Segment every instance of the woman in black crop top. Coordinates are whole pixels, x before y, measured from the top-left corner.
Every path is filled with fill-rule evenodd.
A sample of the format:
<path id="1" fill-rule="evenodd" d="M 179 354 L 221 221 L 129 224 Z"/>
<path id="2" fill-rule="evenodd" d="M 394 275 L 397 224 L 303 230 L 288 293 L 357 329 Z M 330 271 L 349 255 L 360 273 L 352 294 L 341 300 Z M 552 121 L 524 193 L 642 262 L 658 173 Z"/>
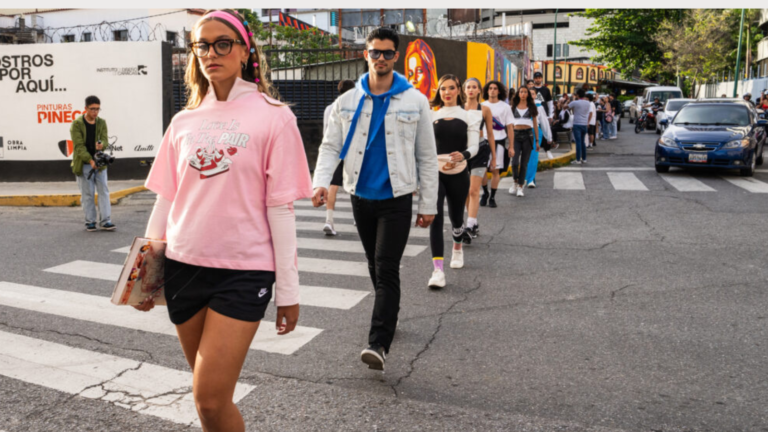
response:
<path id="1" fill-rule="evenodd" d="M 430 244 L 432 252 L 434 269 L 428 284 L 430 288 L 440 288 L 445 287 L 443 227 L 444 215 L 443 206 L 447 198 L 449 218 L 452 226 L 453 242 L 451 268 L 463 268 L 462 240 L 470 238 L 464 227 L 464 206 L 468 195 L 470 182 L 467 167 L 467 161 L 478 153 L 479 129 L 482 118 L 481 111 L 465 111 L 462 106 L 463 94 L 459 79 L 453 75 L 445 75 L 439 80 L 437 93 L 430 103 L 433 108 L 439 108 L 432 116 L 439 167 L 439 183 L 437 207 L 438 212 L 430 228 Z"/>
<path id="2" fill-rule="evenodd" d="M 523 188 L 526 176 L 526 171 L 531 152 L 536 144 L 534 142 L 534 134 L 538 134 L 538 125 L 537 121 L 538 113 L 538 109 L 527 87 L 521 87 L 513 99 L 512 110 L 515 124 L 514 145 L 515 154 L 512 160 L 512 169 L 514 181 L 514 185 L 509 191 L 511 194 L 516 192 L 516 196 L 523 197 Z"/>
<path id="3" fill-rule="evenodd" d="M 493 115 L 489 108 L 480 104 L 480 95 L 482 91 L 482 86 L 477 78 L 469 78 L 464 84 L 466 99 L 464 107 L 468 111 L 481 111 L 483 119 L 480 128 L 480 141 L 478 154 L 469 161 L 470 181 L 469 196 L 467 202 L 467 229 L 471 238 L 476 238 L 479 234 L 479 225 L 477 220 L 480 203 L 480 192 L 483 180 L 486 176 L 488 166 L 496 167 L 496 148 L 493 130 Z M 469 245 L 470 240 L 464 242 Z"/>

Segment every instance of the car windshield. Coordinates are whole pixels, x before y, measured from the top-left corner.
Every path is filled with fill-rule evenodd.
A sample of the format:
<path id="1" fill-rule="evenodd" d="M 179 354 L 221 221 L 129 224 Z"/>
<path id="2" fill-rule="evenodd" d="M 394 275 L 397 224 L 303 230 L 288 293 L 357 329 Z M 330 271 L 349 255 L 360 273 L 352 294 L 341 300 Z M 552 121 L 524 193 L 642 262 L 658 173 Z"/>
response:
<path id="1" fill-rule="evenodd" d="M 714 104 L 712 105 L 689 105 L 682 109 L 675 117 L 673 124 L 678 125 L 692 124 L 705 125 L 718 125 L 741 126 L 746 126 L 750 124 L 749 116 L 747 108 L 738 105 Z"/>
<path id="2" fill-rule="evenodd" d="M 666 109 L 669 111 L 679 111 L 683 106 L 687 105 L 690 101 L 685 101 L 671 100 L 666 104 Z"/>
<path id="3" fill-rule="evenodd" d="M 681 92 L 676 90 L 670 90 L 668 91 L 654 91 L 649 94 L 647 100 L 652 104 L 654 98 L 659 98 L 660 102 L 664 102 L 670 99 L 682 98 Z"/>

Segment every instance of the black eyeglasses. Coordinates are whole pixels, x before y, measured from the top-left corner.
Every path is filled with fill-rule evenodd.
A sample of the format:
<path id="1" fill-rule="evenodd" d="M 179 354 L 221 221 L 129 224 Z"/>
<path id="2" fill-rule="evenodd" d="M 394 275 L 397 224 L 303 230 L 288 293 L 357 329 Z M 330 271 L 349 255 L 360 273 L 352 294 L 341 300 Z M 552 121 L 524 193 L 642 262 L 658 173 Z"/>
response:
<path id="1" fill-rule="evenodd" d="M 207 57 L 210 51 L 210 47 L 211 45 L 218 56 L 225 56 L 231 53 L 234 44 L 245 44 L 241 41 L 232 39 L 219 39 L 212 43 L 204 42 L 194 42 L 189 44 L 188 47 L 196 57 Z"/>
<path id="2" fill-rule="evenodd" d="M 384 59 L 386 60 L 390 60 L 394 58 L 396 51 L 392 50 L 383 50 L 385 51 L 374 49 L 369 49 L 368 52 L 370 57 L 375 60 L 380 58 L 382 54 L 384 55 Z"/>

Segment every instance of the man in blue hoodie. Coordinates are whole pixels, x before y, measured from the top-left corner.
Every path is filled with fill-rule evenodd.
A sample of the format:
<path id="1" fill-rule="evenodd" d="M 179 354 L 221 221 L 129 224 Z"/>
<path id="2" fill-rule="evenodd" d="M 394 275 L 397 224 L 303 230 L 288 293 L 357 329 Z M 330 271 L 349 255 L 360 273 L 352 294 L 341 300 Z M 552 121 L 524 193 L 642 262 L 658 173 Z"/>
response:
<path id="1" fill-rule="evenodd" d="M 420 190 L 416 225 L 425 229 L 430 225 L 437 211 L 438 165 L 430 108 L 427 98 L 412 87 L 403 76 L 393 71 L 398 57 L 399 37 L 393 29 L 379 28 L 368 35 L 364 54 L 370 70 L 360 78 L 354 91 L 347 92 L 334 102 L 319 154 L 314 175 L 314 205 L 318 207 L 325 204 L 332 176 L 340 160 L 344 160 L 343 187 L 351 196 L 354 217 L 365 252 L 375 292 L 375 300 L 369 336 L 369 346 L 361 352 L 361 360 L 372 369 L 382 370 L 396 329 L 400 303 L 400 263 L 409 235 L 412 217 L 413 191 Z"/>

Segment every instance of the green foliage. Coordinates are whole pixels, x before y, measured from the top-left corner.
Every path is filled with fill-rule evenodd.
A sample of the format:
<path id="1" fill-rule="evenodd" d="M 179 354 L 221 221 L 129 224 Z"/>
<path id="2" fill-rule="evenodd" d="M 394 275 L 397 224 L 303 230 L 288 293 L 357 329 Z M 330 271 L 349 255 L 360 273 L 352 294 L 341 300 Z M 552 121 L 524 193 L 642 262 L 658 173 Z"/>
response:
<path id="1" fill-rule="evenodd" d="M 625 77 L 629 77 L 636 70 L 640 70 L 643 78 L 660 78 L 664 80 L 671 78 L 663 72 L 664 54 L 659 48 L 654 39 L 654 34 L 662 23 L 666 21 L 679 20 L 682 12 L 676 9 L 589 9 L 576 15 L 589 18 L 594 20 L 586 32 L 586 38 L 571 44 L 595 51 L 596 55 L 593 60 L 604 63 L 616 69 Z"/>

